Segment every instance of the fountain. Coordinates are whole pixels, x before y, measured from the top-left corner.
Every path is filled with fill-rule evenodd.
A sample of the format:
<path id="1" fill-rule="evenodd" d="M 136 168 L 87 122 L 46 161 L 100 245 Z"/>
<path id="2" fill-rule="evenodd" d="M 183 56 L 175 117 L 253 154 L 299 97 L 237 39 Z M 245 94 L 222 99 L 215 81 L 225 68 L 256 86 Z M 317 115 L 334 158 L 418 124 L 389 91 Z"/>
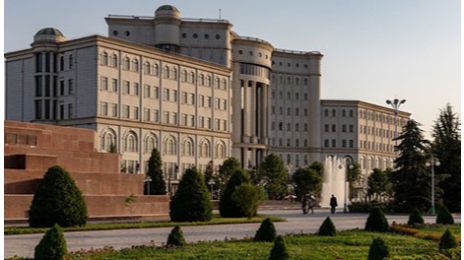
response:
<path id="1" fill-rule="evenodd" d="M 343 158 L 339 158 L 336 156 L 326 156 L 324 163 L 324 173 L 320 207 L 330 207 L 330 199 L 332 194 L 337 198 L 338 208 L 343 208 L 344 204 L 345 196 L 345 185 L 346 187 L 346 194 L 348 194 L 348 184 L 346 181 L 346 160 Z"/>

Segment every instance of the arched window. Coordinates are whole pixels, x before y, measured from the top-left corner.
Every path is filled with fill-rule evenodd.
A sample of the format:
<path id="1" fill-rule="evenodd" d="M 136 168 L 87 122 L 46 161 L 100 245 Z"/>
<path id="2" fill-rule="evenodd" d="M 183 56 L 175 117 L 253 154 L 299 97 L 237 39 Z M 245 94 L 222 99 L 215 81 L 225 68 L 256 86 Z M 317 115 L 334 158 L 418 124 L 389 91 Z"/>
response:
<path id="1" fill-rule="evenodd" d="M 153 72 L 152 72 L 154 76 L 159 76 L 159 66 L 156 62 L 154 65 L 153 63 Z"/>
<path id="2" fill-rule="evenodd" d="M 116 151 L 116 132 L 111 129 L 107 129 L 103 131 L 100 139 L 100 143 L 101 151 L 111 152 L 112 150 L 115 151 Z"/>
<path id="3" fill-rule="evenodd" d="M 145 153 L 149 153 L 150 154 L 154 148 L 157 148 L 157 139 L 156 135 L 152 134 L 148 134 L 145 140 L 145 150 L 144 148 Z"/>
<path id="4" fill-rule="evenodd" d="M 110 64 L 114 67 L 117 67 L 118 65 L 118 59 L 117 54 L 113 54 L 112 57 L 112 64 Z"/>
<path id="5" fill-rule="evenodd" d="M 215 155 L 216 159 L 222 159 L 226 157 L 226 146 L 224 142 L 220 141 L 221 142 L 217 142 L 215 149 Z"/>
<path id="6" fill-rule="evenodd" d="M 200 157 L 210 157 L 211 155 L 210 150 L 211 150 L 209 141 L 207 139 L 203 139 L 200 144 Z"/>
<path id="7" fill-rule="evenodd" d="M 147 75 L 151 74 L 151 66 L 149 62 L 147 62 L 149 61 L 145 62 L 144 67 L 144 74 Z"/>
<path id="8" fill-rule="evenodd" d="M 129 70 L 130 68 L 130 61 L 129 57 L 125 57 L 123 65 L 123 69 L 125 70 Z"/>
<path id="9" fill-rule="evenodd" d="M 134 59 L 132 62 L 132 70 L 136 72 L 140 71 L 139 70 L 139 63 L 137 59 Z"/>
<path id="10" fill-rule="evenodd" d="M 194 156 L 194 147 L 192 139 L 188 138 L 185 138 L 182 145 L 182 155 L 185 156 Z"/>
<path id="11" fill-rule="evenodd" d="M 199 78 L 200 84 L 200 85 L 204 86 L 205 84 L 205 79 L 203 74 L 200 74 Z"/>
<path id="12" fill-rule="evenodd" d="M 169 136 L 165 139 L 164 144 L 164 154 L 169 155 L 176 155 L 177 151 L 176 147 L 177 147 L 176 141 L 174 137 L 173 136 Z"/>
<path id="13" fill-rule="evenodd" d="M 171 74 L 172 78 L 172 79 L 177 80 L 178 76 L 177 69 L 176 67 L 173 67 L 172 72 L 172 76 Z"/>
<path id="14" fill-rule="evenodd" d="M 138 151 L 137 138 L 135 133 L 131 131 L 126 136 L 124 141 L 125 151 L 128 152 L 136 152 Z"/>
<path id="15" fill-rule="evenodd" d="M 102 59 L 101 64 L 105 66 L 108 66 L 108 54 L 107 52 L 103 52 L 102 57 Z"/>
<path id="16" fill-rule="evenodd" d="M 170 70 L 169 66 L 165 66 L 163 69 L 163 78 L 170 78 Z"/>
<path id="17" fill-rule="evenodd" d="M 182 70 L 182 74 L 181 79 L 182 82 L 187 82 L 188 74 L 186 70 Z"/>

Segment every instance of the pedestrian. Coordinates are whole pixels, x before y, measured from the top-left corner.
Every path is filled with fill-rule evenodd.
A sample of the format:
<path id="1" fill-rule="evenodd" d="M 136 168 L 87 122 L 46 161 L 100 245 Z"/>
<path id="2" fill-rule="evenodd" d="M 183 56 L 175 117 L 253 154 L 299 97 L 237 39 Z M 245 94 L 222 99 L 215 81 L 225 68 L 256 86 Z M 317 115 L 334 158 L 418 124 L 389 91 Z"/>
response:
<path id="1" fill-rule="evenodd" d="M 336 197 L 332 194 L 330 201 L 331 213 L 331 214 L 335 214 L 335 210 L 337 206 L 338 206 Z"/>
<path id="2" fill-rule="evenodd" d="M 307 214 L 308 212 L 307 206 L 308 202 L 308 197 L 305 195 L 303 195 L 302 200 L 302 208 L 303 214 Z"/>

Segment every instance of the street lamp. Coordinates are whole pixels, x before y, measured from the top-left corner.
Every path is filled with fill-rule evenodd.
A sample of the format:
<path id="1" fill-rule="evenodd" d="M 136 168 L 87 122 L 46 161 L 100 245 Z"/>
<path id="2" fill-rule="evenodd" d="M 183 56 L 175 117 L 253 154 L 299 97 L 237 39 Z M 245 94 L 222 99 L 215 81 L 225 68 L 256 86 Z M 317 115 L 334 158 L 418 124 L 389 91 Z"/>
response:
<path id="1" fill-rule="evenodd" d="M 434 168 L 436 166 L 440 166 L 440 162 L 435 158 L 434 157 L 432 153 L 430 160 L 430 162 L 426 162 L 426 166 L 429 167 L 431 167 L 432 178 L 431 187 L 431 207 L 430 212 L 433 216 L 434 215 L 436 214 L 435 205 L 435 182 L 434 177 L 435 173 Z"/>
<path id="2" fill-rule="evenodd" d="M 152 180 L 150 176 L 147 176 L 144 180 L 145 183 L 146 181 L 147 185 L 147 195 L 150 195 L 150 183 Z"/>
<path id="3" fill-rule="evenodd" d="M 214 199 L 213 192 L 213 186 L 215 183 L 216 182 L 212 179 L 211 178 L 208 182 L 208 184 L 209 184 L 211 188 L 211 192 L 212 200 Z"/>
<path id="4" fill-rule="evenodd" d="M 345 177 L 344 186 L 344 206 L 343 211 L 344 213 L 348 213 L 348 209 L 347 204 L 348 204 L 347 200 L 348 196 L 348 187 L 347 189 L 348 183 L 348 178 L 349 170 L 351 170 L 355 167 L 354 166 L 350 159 L 348 158 L 345 159 L 346 167 Z M 340 167 L 342 167 L 341 165 Z"/>
<path id="5" fill-rule="evenodd" d="M 387 98 L 386 103 L 389 105 L 395 110 L 395 134 L 394 139 L 396 139 L 398 134 L 397 135 L 398 119 L 398 113 L 400 106 L 406 102 L 406 100 L 404 99 L 400 100 L 395 98 L 394 100 L 388 100 Z M 395 140 L 395 148 L 397 145 L 397 140 Z"/>

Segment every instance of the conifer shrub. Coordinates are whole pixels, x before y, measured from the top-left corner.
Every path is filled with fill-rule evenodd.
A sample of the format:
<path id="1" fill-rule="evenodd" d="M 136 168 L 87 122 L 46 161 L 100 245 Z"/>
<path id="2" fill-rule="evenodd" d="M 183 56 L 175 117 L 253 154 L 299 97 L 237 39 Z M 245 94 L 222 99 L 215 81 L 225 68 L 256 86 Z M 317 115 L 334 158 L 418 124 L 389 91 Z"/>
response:
<path id="1" fill-rule="evenodd" d="M 66 242 L 64 238 L 63 232 L 59 225 L 56 224 L 48 230 L 43 237 L 39 243 L 35 248 L 34 259 L 39 260 L 62 260 L 67 253 L 67 247 Z"/>
<path id="2" fill-rule="evenodd" d="M 331 221 L 330 217 L 327 217 L 322 224 L 319 229 L 318 234 L 320 236 L 335 236 L 336 234 L 336 228 L 332 221 Z"/>
<path id="3" fill-rule="evenodd" d="M 413 226 L 417 225 L 424 224 L 424 220 L 422 215 L 420 211 L 416 208 L 414 208 L 410 215 L 407 223 L 409 226 Z"/>
<path id="4" fill-rule="evenodd" d="M 275 239 L 273 247 L 270 253 L 269 260 L 285 260 L 289 259 L 289 256 L 286 248 L 285 243 L 282 237 L 283 236 L 279 236 Z"/>
<path id="5" fill-rule="evenodd" d="M 266 218 L 261 224 L 255 235 L 254 240 L 254 241 L 259 242 L 271 242 L 275 240 L 276 236 L 276 230 L 274 225 L 270 218 Z"/>
<path id="6" fill-rule="evenodd" d="M 149 195 L 162 195 L 166 194 L 166 184 L 163 176 L 162 165 L 163 165 L 160 153 L 155 147 L 151 153 L 148 163 L 148 170 L 147 175 L 151 178 L 151 182 L 149 182 L 148 187 L 144 184 L 144 194 Z"/>
<path id="7" fill-rule="evenodd" d="M 454 220 L 447 207 L 443 205 L 439 210 L 438 213 L 436 220 L 436 223 L 439 224 L 443 224 L 445 225 L 450 224 L 454 224 Z"/>
<path id="8" fill-rule="evenodd" d="M 448 249 L 455 248 L 457 247 L 457 243 L 455 238 L 448 229 L 447 229 L 442 236 L 439 243 L 439 248 L 440 250 L 444 250 Z"/>
<path id="9" fill-rule="evenodd" d="M 29 214 L 29 223 L 31 227 L 50 227 L 57 223 L 60 227 L 80 226 L 85 225 L 87 220 L 87 208 L 81 192 L 67 171 L 59 166 L 53 166 L 47 170 L 36 191 L 33 198 Z"/>
<path id="10" fill-rule="evenodd" d="M 389 252 L 388 248 L 385 244 L 383 240 L 380 238 L 375 238 L 371 244 L 369 249 L 368 260 L 382 260 L 388 257 L 389 256 Z"/>
<path id="11" fill-rule="evenodd" d="M 381 209 L 377 207 L 375 207 L 370 213 L 368 217 L 365 226 L 365 231 L 382 232 L 387 232 L 389 229 L 389 225 Z"/>
<path id="12" fill-rule="evenodd" d="M 261 197 L 260 190 L 255 186 L 251 184 L 247 183 L 242 183 L 241 185 L 237 186 L 231 196 L 231 199 L 240 210 L 244 217 L 250 218 L 256 216 L 259 204 Z"/>
<path id="13" fill-rule="evenodd" d="M 237 187 L 244 183 L 250 183 L 249 175 L 242 169 L 238 169 L 233 173 L 229 179 L 223 192 L 220 197 L 219 207 L 220 215 L 223 217 L 242 217 L 246 215 L 237 203 L 232 199 L 232 195 Z"/>
<path id="14" fill-rule="evenodd" d="M 181 247 L 187 244 L 183 235 L 183 233 L 180 227 L 181 226 L 176 225 L 172 230 L 168 237 L 167 241 L 167 245 L 170 246 L 176 246 Z"/>
<path id="15" fill-rule="evenodd" d="M 180 182 L 177 190 L 170 203 L 170 215 L 171 221 L 185 222 L 202 221 L 209 221 L 212 217 L 212 204 L 210 199 L 210 195 L 204 182 L 203 176 L 194 168 L 187 169 Z"/>

